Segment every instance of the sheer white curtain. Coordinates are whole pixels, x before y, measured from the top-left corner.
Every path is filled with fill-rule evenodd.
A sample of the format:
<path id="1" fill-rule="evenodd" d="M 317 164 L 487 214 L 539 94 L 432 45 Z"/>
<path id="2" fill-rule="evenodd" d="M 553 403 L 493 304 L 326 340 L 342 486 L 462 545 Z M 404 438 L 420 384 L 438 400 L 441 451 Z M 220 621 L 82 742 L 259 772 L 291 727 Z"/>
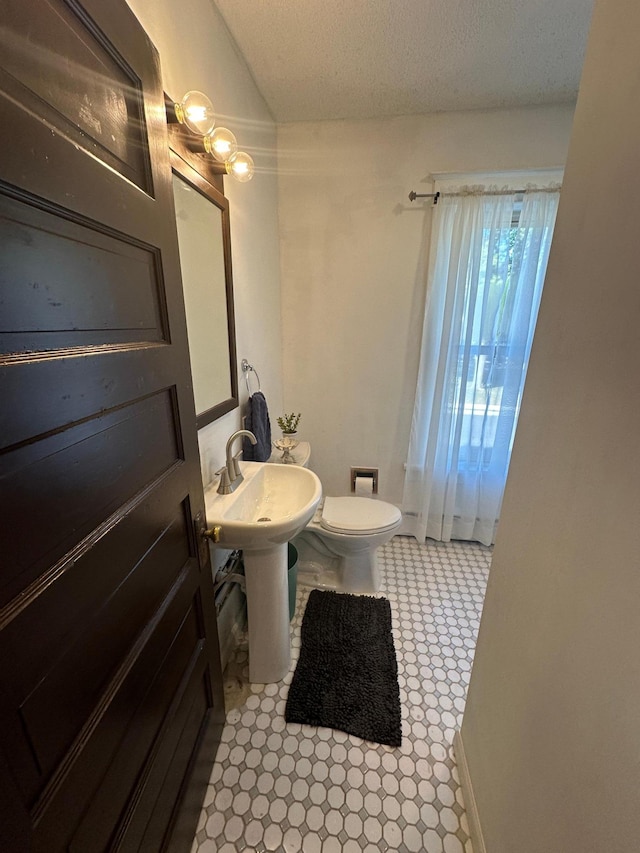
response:
<path id="1" fill-rule="evenodd" d="M 442 197 L 434 211 L 428 287 L 418 381 L 407 464 L 403 503 L 406 530 L 422 541 L 427 536 L 438 540 L 471 539 L 489 545 L 494 541 L 559 199 L 559 192 L 527 191 L 523 197 L 512 194 L 472 194 Z"/>

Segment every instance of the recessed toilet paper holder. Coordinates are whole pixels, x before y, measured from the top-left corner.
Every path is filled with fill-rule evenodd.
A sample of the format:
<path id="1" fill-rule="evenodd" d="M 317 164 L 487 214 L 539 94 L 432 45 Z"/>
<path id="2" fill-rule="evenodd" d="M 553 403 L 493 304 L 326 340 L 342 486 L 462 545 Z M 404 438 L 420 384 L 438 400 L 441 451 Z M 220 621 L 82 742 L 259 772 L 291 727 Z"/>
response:
<path id="1" fill-rule="evenodd" d="M 372 478 L 372 494 L 378 494 L 378 487 L 379 469 L 377 468 L 351 467 L 350 472 L 351 493 L 355 493 L 356 489 L 356 478 Z"/>

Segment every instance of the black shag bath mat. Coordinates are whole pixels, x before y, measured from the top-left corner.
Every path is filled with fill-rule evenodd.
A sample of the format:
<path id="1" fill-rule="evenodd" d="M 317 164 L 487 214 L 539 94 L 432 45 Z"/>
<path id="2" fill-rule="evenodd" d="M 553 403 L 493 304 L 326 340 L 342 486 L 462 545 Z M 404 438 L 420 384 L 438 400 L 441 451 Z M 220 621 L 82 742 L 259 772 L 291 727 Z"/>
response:
<path id="1" fill-rule="evenodd" d="M 401 717 L 396 655 L 391 630 L 391 609 L 388 599 L 314 590 L 310 594 L 303 619 L 301 652 L 289 692 L 285 712 L 286 721 L 339 729 L 369 741 L 394 746 L 401 746 Z"/>

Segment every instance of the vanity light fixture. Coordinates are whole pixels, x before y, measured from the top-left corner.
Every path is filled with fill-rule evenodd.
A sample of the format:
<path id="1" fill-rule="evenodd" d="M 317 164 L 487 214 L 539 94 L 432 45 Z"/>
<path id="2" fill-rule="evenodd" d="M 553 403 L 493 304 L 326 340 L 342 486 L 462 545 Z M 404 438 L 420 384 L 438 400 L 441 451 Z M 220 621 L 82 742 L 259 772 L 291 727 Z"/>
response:
<path id="1" fill-rule="evenodd" d="M 215 117 L 213 105 L 209 98 L 204 93 L 193 90 L 186 93 L 181 102 L 174 104 L 175 114 L 178 121 L 194 133 L 203 136 L 210 134 L 215 126 Z"/>
<path id="2" fill-rule="evenodd" d="M 229 130 L 223 127 L 219 127 L 214 130 L 212 134 L 205 135 L 203 141 L 205 151 L 210 154 L 219 162 L 225 163 L 237 152 L 237 143 L 235 135 Z"/>
<path id="3" fill-rule="evenodd" d="M 244 152 L 237 152 L 225 162 L 225 166 L 226 172 L 240 182 L 247 182 L 253 177 L 254 171 L 254 162 L 250 155 Z"/>
<path id="4" fill-rule="evenodd" d="M 210 154 L 217 163 L 211 164 L 212 171 L 228 174 L 240 182 L 246 182 L 252 179 L 255 169 L 253 159 L 248 153 L 237 151 L 237 139 L 231 130 L 220 126 L 214 130 L 215 118 L 212 102 L 205 94 L 196 90 L 190 90 L 179 103 L 167 99 L 165 103 L 168 123 L 177 121 L 198 136 L 202 137 L 202 142 L 185 142 L 190 150 L 201 155 Z"/>

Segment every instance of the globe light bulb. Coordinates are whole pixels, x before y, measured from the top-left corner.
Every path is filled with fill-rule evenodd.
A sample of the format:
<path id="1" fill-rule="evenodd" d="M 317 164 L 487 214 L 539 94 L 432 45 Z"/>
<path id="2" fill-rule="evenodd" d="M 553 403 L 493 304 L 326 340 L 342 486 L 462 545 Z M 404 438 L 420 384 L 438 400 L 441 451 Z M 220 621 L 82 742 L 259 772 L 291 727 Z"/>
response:
<path id="1" fill-rule="evenodd" d="M 204 147 L 206 152 L 210 154 L 219 162 L 226 162 L 237 152 L 237 142 L 234 134 L 228 128 L 220 127 L 215 129 L 213 133 L 204 137 Z"/>
<path id="2" fill-rule="evenodd" d="M 178 121 L 195 133 L 203 136 L 211 133 L 215 125 L 215 117 L 213 105 L 209 98 L 201 92 L 193 90 L 186 93 L 181 102 L 175 105 L 175 111 Z"/>
<path id="3" fill-rule="evenodd" d="M 243 152 L 237 152 L 225 163 L 225 167 L 228 174 L 232 176 L 240 182 L 245 182 L 252 179 L 254 172 L 254 162 L 250 155 Z"/>

